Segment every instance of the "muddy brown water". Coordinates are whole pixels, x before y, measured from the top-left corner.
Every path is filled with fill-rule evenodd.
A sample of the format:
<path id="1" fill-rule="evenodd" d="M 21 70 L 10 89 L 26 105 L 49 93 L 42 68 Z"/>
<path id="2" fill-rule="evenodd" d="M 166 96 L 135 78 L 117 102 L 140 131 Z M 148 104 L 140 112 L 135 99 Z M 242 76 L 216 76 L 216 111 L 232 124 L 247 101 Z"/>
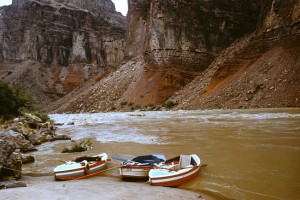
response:
<path id="1" fill-rule="evenodd" d="M 58 127 L 57 133 L 70 135 L 73 140 L 79 141 L 90 138 L 94 147 L 85 153 L 61 154 L 61 150 L 67 145 L 71 145 L 72 141 L 55 141 L 38 146 L 39 151 L 33 153 L 36 159 L 36 163 L 23 165 L 23 172 L 37 175 L 51 174 L 54 167 L 60 164 L 60 160 L 69 160 L 82 155 L 93 155 L 103 152 L 120 157 L 130 159 L 135 156 L 156 153 L 164 154 L 168 158 L 183 154 L 190 154 L 195 153 L 200 156 L 202 164 L 208 164 L 195 179 L 180 187 L 189 190 L 198 191 L 220 199 L 255 199 L 259 200 L 294 199 L 300 199 L 300 108 L 278 109 L 223 110 L 152 112 L 122 113 L 69 114 L 55 114 L 50 116 L 58 123 L 65 123 Z M 110 176 L 118 178 L 118 169 L 119 161 L 114 160 L 108 165 L 112 169 L 105 172 L 102 176 Z M 73 122 L 75 125 L 66 125 Z"/>

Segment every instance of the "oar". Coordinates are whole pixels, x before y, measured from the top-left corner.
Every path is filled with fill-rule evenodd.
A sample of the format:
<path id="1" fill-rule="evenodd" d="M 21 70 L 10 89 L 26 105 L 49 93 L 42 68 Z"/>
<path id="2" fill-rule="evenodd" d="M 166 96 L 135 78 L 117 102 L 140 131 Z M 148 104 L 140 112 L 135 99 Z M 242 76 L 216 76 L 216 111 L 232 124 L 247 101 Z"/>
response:
<path id="1" fill-rule="evenodd" d="M 127 161 L 127 159 L 114 156 L 111 156 L 111 158 L 116 160 L 123 161 L 123 162 Z"/>
<path id="2" fill-rule="evenodd" d="M 207 167 L 208 164 L 204 164 L 199 167 L 203 168 L 201 167 Z"/>

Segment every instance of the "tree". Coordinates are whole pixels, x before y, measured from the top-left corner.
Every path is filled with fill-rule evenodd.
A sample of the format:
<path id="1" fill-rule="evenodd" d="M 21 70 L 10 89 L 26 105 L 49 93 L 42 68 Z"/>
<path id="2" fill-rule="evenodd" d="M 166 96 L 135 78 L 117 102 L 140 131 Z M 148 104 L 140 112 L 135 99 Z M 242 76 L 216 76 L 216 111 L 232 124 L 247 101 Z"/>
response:
<path id="1" fill-rule="evenodd" d="M 0 81 L 0 117 L 4 119 L 8 119 L 19 115 L 20 113 L 20 109 L 23 108 L 29 108 L 31 104 L 32 100 L 30 95 L 26 94 L 24 87 L 20 85 L 12 86 L 2 81 Z"/>

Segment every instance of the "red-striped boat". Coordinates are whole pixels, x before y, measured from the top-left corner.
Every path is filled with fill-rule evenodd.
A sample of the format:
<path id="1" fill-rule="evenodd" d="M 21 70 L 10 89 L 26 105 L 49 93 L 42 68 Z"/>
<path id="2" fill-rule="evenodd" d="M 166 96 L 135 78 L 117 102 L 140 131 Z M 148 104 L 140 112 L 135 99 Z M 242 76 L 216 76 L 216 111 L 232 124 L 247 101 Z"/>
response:
<path id="1" fill-rule="evenodd" d="M 193 155 L 181 155 L 166 161 L 165 164 L 157 166 L 157 168 L 155 169 L 151 169 L 149 172 L 149 181 L 151 185 L 158 186 L 165 186 L 174 187 L 179 186 L 191 180 L 196 177 L 199 173 L 202 166 L 200 165 L 201 163 L 200 158 L 195 154 L 191 154 Z"/>
<path id="2" fill-rule="evenodd" d="M 75 159 L 75 161 L 67 161 L 63 164 L 58 166 L 54 169 L 55 180 L 68 180 L 79 179 L 88 177 L 95 176 L 107 169 L 107 162 L 111 160 L 107 158 L 109 157 L 106 153 L 102 153 L 94 156 L 89 157 L 85 156 L 81 157 Z"/>
<path id="3" fill-rule="evenodd" d="M 155 154 L 151 155 L 148 155 L 138 156 L 134 158 L 131 160 L 124 159 L 113 156 L 111 157 L 115 159 L 124 161 L 120 166 L 120 176 L 123 178 L 148 178 L 148 174 L 150 170 L 154 168 L 157 164 L 164 162 L 166 159 L 164 155 L 160 154 Z"/>

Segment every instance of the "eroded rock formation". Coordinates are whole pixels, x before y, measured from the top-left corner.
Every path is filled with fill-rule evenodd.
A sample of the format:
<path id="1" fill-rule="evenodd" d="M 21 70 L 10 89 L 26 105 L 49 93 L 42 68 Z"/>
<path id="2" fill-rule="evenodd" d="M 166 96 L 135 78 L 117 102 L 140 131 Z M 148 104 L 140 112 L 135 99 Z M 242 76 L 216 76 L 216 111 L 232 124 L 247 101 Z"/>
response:
<path id="1" fill-rule="evenodd" d="M 17 145 L 13 137 L 8 134 L 0 132 L 0 180 L 3 180 L 8 179 L 11 177 L 18 179 L 21 177 L 22 164 L 22 160 L 20 151 L 17 147 Z"/>
<path id="2" fill-rule="evenodd" d="M 300 48 L 300 3 L 296 0 L 282 1 L 284 0 L 275 0 L 271 1 L 265 1 L 261 13 L 260 19 L 255 32 L 236 41 L 228 48 L 223 51 L 205 71 L 176 95 L 171 99 L 180 103 L 177 109 L 191 109 L 234 108 L 281 107 L 300 107 L 300 59 L 298 55 Z"/>
<path id="3" fill-rule="evenodd" d="M 143 0 L 129 0 L 129 12 L 128 33 L 126 55 L 133 56 L 144 54 L 148 61 L 155 65 L 160 65 L 189 66 L 191 70 L 202 70 L 206 68 L 217 54 L 236 39 L 254 30 L 258 20 L 262 3 L 251 0 L 241 2 L 237 2 L 232 0 L 226 1 L 207 0 L 205 1 L 194 0 L 190 1 L 182 0 L 153 1 Z"/>
<path id="4" fill-rule="evenodd" d="M 85 74 L 98 73 L 97 65 L 93 59 L 98 58 L 85 47 L 87 40 L 85 34 L 79 34 L 77 29 L 71 39 L 80 47 L 71 48 L 68 67 L 55 71 L 40 67 L 43 71 L 38 75 L 46 77 L 55 77 L 47 80 L 53 87 L 43 88 L 50 93 L 70 91 L 78 83 L 86 83 L 55 103 L 48 106 L 46 111 L 67 112 L 92 112 L 133 109 L 141 109 L 170 100 L 178 102 L 178 109 L 213 108 L 238 108 L 292 106 L 299 106 L 299 56 L 295 53 L 299 51 L 299 0 L 270 0 L 262 1 L 250 0 L 242 1 L 226 0 L 166 0 L 162 1 L 152 0 L 129 0 L 128 27 L 125 48 L 122 55 L 127 59 L 110 72 L 105 66 L 93 81 L 89 76 L 82 77 L 79 69 L 86 69 Z M 70 64 L 70 60 L 78 63 L 91 61 L 91 64 L 78 68 L 79 65 Z M 74 10 L 76 1 L 70 1 L 62 9 L 72 7 L 70 12 Z M 90 9 L 89 3 L 78 3 L 82 9 Z M 104 15 L 102 19 L 106 22 L 111 18 Z M 48 53 L 44 53 L 43 59 L 47 60 Z M 97 20 L 97 26 L 103 22 Z M 50 70 L 54 76 L 48 76 Z M 51 60 L 58 60 L 50 55 Z M 69 76 L 70 70 L 74 76 Z M 62 84 L 57 80 L 64 80 Z M 107 10 L 111 9 L 108 3 Z M 92 15 L 87 14 L 85 19 Z"/>
<path id="5" fill-rule="evenodd" d="M 15 118 L 11 124 L 0 125 L 0 181 L 3 180 L 18 179 L 21 177 L 22 165 L 23 164 L 35 161 L 34 156 L 27 154 L 28 152 L 37 151 L 36 145 L 39 145 L 46 142 L 57 140 L 70 140 L 71 138 L 66 135 L 57 135 L 55 132 L 55 127 L 52 121 L 44 121 L 40 118 L 34 115 L 26 113 L 23 117 Z"/>
<path id="6" fill-rule="evenodd" d="M 124 36 L 126 32 L 126 18 L 116 11 L 113 3 L 109 0 L 90 0 L 86 1 L 66 0 L 62 1 L 58 0 L 14 0 L 12 5 L 0 8 L 0 68 L 2 77 L 13 83 L 21 82 L 25 84 L 29 90 L 35 91 L 34 95 L 39 102 L 47 103 L 51 101 L 50 97 L 56 99 L 78 87 L 99 73 L 109 70 L 124 58 Z"/>

